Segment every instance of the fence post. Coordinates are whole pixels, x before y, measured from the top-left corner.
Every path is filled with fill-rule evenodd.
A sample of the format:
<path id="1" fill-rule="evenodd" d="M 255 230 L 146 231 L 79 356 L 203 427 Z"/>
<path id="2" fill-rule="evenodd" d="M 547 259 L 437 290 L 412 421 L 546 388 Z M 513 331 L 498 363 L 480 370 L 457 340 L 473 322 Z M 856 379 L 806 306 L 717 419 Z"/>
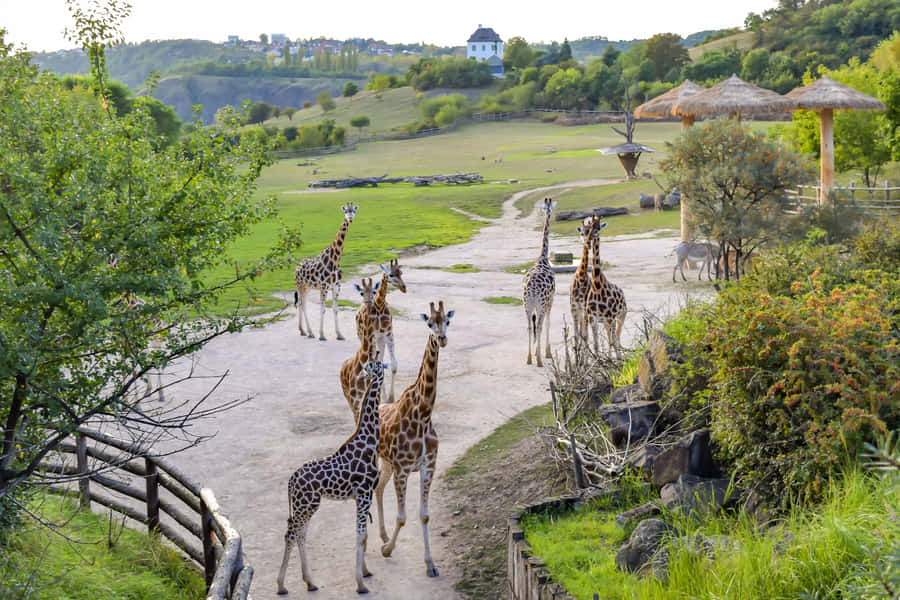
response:
<path id="1" fill-rule="evenodd" d="M 212 527 L 212 515 L 206 503 L 201 496 L 201 529 L 203 548 L 204 567 L 206 587 L 208 591 L 213 580 L 216 569 L 216 560 L 213 543 L 213 537 L 215 534 Z"/>
<path id="2" fill-rule="evenodd" d="M 148 531 L 151 533 L 159 533 L 159 478 L 156 463 L 149 457 L 145 457 L 146 476 L 147 520 Z"/>
<path id="3" fill-rule="evenodd" d="M 889 181 L 885 180 L 884 186 L 885 190 L 885 210 L 889 209 L 890 201 L 890 196 Z"/>
<path id="4" fill-rule="evenodd" d="M 90 508 L 90 494 L 88 473 L 87 456 L 86 437 L 80 433 L 76 433 L 76 453 L 77 469 L 79 476 L 79 503 L 82 508 Z"/>
<path id="5" fill-rule="evenodd" d="M 855 201 L 855 182 L 850 181 L 849 188 L 850 196 L 851 200 Z"/>

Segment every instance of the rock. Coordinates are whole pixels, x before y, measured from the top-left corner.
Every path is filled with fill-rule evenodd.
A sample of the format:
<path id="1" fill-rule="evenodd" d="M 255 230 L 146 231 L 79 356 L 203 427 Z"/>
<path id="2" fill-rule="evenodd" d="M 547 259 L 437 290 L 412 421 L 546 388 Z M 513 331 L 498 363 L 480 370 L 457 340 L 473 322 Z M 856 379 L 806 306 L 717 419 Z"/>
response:
<path id="1" fill-rule="evenodd" d="M 681 194 L 677 187 L 673 187 L 663 202 L 663 207 L 666 209 L 673 209 L 680 205 Z"/>
<path id="2" fill-rule="evenodd" d="M 640 192 L 639 199 L 639 207 L 643 209 L 650 209 L 654 208 L 654 195 L 648 195 Z"/>
<path id="3" fill-rule="evenodd" d="M 713 461 L 710 443 L 710 434 L 708 430 L 698 430 L 682 438 L 672 446 L 664 450 L 654 458 L 652 481 L 658 488 L 677 480 L 682 474 L 689 474 L 704 477 L 710 477 L 718 474 Z"/>
<path id="4" fill-rule="evenodd" d="M 627 215 L 628 211 L 626 207 L 597 207 L 591 210 L 587 210 L 561 211 L 556 214 L 555 221 L 564 221 L 581 220 L 596 215 L 602 217 L 606 217 L 620 215 Z"/>
<path id="5" fill-rule="evenodd" d="M 650 502 L 615 515 L 615 521 L 617 525 L 623 528 L 628 528 L 631 524 L 648 516 L 658 514 L 661 510 L 660 506 L 658 502 Z"/>
<path id="6" fill-rule="evenodd" d="M 621 570 L 627 572 L 636 572 L 646 565 L 661 546 L 667 534 L 673 532 L 672 528 L 661 519 L 651 518 L 639 523 L 628 540 L 618 551 L 615 558 L 615 565 Z"/>
<path id="7" fill-rule="evenodd" d="M 660 490 L 661 501 L 672 512 L 678 511 L 688 514 L 704 515 L 722 508 L 731 498 L 727 496 L 729 489 L 729 480 L 718 478 L 708 479 L 688 474 L 679 477 L 676 482 L 667 484 Z"/>
<path id="8" fill-rule="evenodd" d="M 645 392 L 651 399 L 660 400 L 667 396 L 671 385 L 671 379 L 668 371 L 671 365 L 679 363 L 683 360 L 683 352 L 677 342 L 670 336 L 658 330 L 654 330 L 650 335 L 647 348 L 641 355 L 638 365 L 638 380 Z"/>
<path id="9" fill-rule="evenodd" d="M 621 403 L 604 405 L 598 408 L 597 415 L 609 426 L 611 439 L 617 447 L 623 447 L 628 443 L 636 443 L 648 437 L 653 431 L 660 408 L 658 403 L 650 401 L 626 401 Z"/>
<path id="10" fill-rule="evenodd" d="M 646 445 L 631 455 L 626 459 L 626 463 L 636 468 L 648 475 L 652 475 L 655 459 L 663 449 L 654 445 Z"/>
<path id="11" fill-rule="evenodd" d="M 617 404 L 629 401 L 641 401 L 650 399 L 639 384 L 633 384 L 621 387 L 613 391 L 609 398 L 610 403 Z"/>

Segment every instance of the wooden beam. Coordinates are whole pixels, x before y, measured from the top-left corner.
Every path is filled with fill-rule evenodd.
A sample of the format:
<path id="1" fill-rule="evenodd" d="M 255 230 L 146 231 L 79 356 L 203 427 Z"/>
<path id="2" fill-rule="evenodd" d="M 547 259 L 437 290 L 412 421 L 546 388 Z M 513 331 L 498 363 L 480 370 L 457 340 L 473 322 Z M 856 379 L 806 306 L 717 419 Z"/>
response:
<path id="1" fill-rule="evenodd" d="M 820 118 L 820 195 L 819 200 L 820 204 L 825 204 L 834 185 L 834 149 L 833 110 L 829 108 L 821 109 Z"/>

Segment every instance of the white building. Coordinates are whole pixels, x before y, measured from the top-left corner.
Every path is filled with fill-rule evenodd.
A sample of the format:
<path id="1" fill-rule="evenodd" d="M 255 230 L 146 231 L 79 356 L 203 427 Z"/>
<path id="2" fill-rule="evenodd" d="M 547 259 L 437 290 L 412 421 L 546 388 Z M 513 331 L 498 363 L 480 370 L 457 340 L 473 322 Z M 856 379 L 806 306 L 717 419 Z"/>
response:
<path id="1" fill-rule="evenodd" d="M 492 72 L 495 77 L 503 77 L 502 59 L 504 52 L 504 47 L 502 39 L 499 36 L 492 28 L 486 28 L 479 24 L 478 28 L 470 37 L 466 46 L 466 57 L 489 62 Z"/>

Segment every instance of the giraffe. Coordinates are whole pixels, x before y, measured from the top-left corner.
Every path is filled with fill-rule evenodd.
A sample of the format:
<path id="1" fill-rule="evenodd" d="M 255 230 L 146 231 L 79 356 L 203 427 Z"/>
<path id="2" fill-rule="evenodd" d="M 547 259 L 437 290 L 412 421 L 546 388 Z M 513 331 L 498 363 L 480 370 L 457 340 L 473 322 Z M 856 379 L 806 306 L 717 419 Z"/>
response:
<path id="1" fill-rule="evenodd" d="M 589 269 L 590 243 L 590 228 L 593 223 L 593 217 L 588 217 L 577 229 L 583 244 L 581 260 L 572 280 L 570 288 L 570 307 L 573 320 L 574 335 L 576 340 L 587 339 L 587 332 L 584 327 L 586 316 L 586 307 L 587 299 L 590 288 L 591 277 Z"/>
<path id="2" fill-rule="evenodd" d="M 354 285 L 362 296 L 363 302 L 359 310 L 363 315 L 362 320 L 363 331 L 360 337 L 361 345 L 358 351 L 344 362 L 340 370 L 340 379 L 342 390 L 349 404 L 355 419 L 358 419 L 361 404 L 366 395 L 367 385 L 364 376 L 364 368 L 375 354 L 381 355 L 374 347 L 374 335 L 376 324 L 373 313 L 375 293 L 379 290 L 381 283 L 372 284 L 372 278 L 361 280 L 362 285 Z"/>
<path id="3" fill-rule="evenodd" d="M 332 298 L 335 324 L 336 340 L 343 340 L 338 325 L 338 299 L 342 274 L 340 262 L 343 247 L 349 226 L 353 221 L 359 206 L 348 204 L 340 207 L 344 214 L 344 219 L 332 243 L 315 257 L 303 259 L 295 270 L 295 281 L 294 306 L 298 306 L 298 328 L 301 334 L 314 337 L 306 309 L 306 295 L 309 289 L 320 289 L 320 340 L 324 340 L 324 319 L 326 308 L 326 301 L 329 289 L 332 293 Z M 304 317 L 306 321 L 306 331 L 303 325 Z"/>
<path id="4" fill-rule="evenodd" d="M 381 288 L 374 301 L 375 337 L 375 346 L 379 352 L 384 357 L 385 344 L 391 356 L 391 373 L 390 392 L 386 402 L 393 402 L 395 398 L 394 391 L 394 383 L 398 365 L 395 354 L 391 312 L 386 302 L 388 283 L 399 289 L 402 293 L 406 293 L 406 285 L 402 278 L 402 269 L 397 260 L 393 259 L 386 265 L 380 265 L 382 272 Z M 361 306 L 356 312 L 357 336 L 362 341 L 364 311 Z"/>
<path id="5" fill-rule="evenodd" d="M 363 594 L 368 592 L 362 579 L 371 575 L 365 564 L 365 552 L 367 541 L 367 520 L 378 475 L 377 460 L 380 434 L 378 400 L 386 366 L 376 357 L 365 366 L 369 383 L 355 431 L 337 451 L 328 457 L 306 463 L 292 475 L 289 481 L 289 515 L 283 559 L 277 580 L 277 590 L 280 595 L 288 593 L 284 581 L 292 546 L 296 542 L 300 551 L 302 576 L 309 592 L 318 589 L 310 577 L 306 558 L 305 545 L 308 523 L 324 498 L 339 500 L 356 499 L 356 570 L 357 592 Z"/>
<path id="6" fill-rule="evenodd" d="M 379 478 L 375 493 L 381 538 L 384 543 L 381 550 L 383 556 L 389 557 L 395 547 L 398 534 L 406 520 L 405 501 L 408 478 L 413 471 L 420 471 L 420 511 L 424 540 L 426 572 L 429 577 L 436 577 L 438 573 L 431 556 L 428 531 L 429 514 L 427 505 L 431 481 L 435 471 L 438 446 L 438 437 L 431 420 L 431 416 L 436 397 L 437 371 L 439 350 L 447 344 L 446 332 L 455 311 L 444 312 L 444 301 L 440 301 L 436 310 L 434 303 L 430 302 L 430 315 L 421 314 L 430 331 L 418 376 L 415 382 L 404 390 L 396 402 L 380 405 L 381 431 L 381 443 L 379 447 L 380 467 Z M 386 531 L 383 509 L 383 491 L 393 474 L 398 512 L 393 535 L 389 538 Z"/>
<path id="7" fill-rule="evenodd" d="M 551 358 L 549 342 L 550 316 L 555 288 L 555 275 L 549 263 L 548 255 L 549 249 L 549 228 L 551 215 L 556 203 L 549 198 L 545 198 L 540 209 L 546 212 L 542 238 L 541 254 L 536 262 L 525 275 L 523 283 L 523 302 L 525 310 L 528 330 L 528 356 L 526 364 L 532 364 L 532 341 L 534 341 L 537 366 L 542 367 L 540 341 L 540 333 L 546 318 L 546 357 Z"/>
<path id="8" fill-rule="evenodd" d="M 599 350 L 598 333 L 598 327 L 601 321 L 605 326 L 611 349 L 615 350 L 617 356 L 621 356 L 621 334 L 627 311 L 627 307 L 624 294 L 618 286 L 608 281 L 601 270 L 601 260 L 599 256 L 599 235 L 601 230 L 609 224 L 595 216 L 590 232 L 591 248 L 593 257 L 591 283 L 587 301 L 585 336 L 589 324 L 593 334 L 595 352 Z"/>

